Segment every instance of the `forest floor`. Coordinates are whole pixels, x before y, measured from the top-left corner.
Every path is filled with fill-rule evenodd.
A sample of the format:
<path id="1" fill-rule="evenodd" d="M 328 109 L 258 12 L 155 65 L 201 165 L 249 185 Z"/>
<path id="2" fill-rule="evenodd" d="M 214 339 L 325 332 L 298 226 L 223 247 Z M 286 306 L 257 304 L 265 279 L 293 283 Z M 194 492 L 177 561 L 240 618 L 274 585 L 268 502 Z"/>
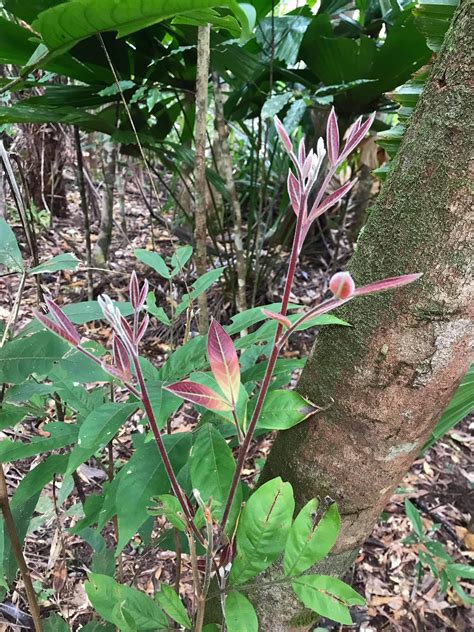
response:
<path id="1" fill-rule="evenodd" d="M 442 543 L 456 561 L 469 565 L 474 560 L 474 510 L 472 457 L 473 453 L 472 420 L 467 419 L 416 461 L 391 499 L 370 537 L 363 546 L 347 579 L 365 596 L 368 606 L 353 611 L 354 627 L 342 627 L 321 621 L 317 630 L 410 631 L 453 630 L 457 632 L 474 630 L 472 613 L 451 588 L 446 595 L 440 592 L 439 582 L 427 569 L 424 575 L 417 572 L 417 548 L 403 542 L 413 528 L 404 510 L 404 499 L 409 498 L 421 512 L 425 529 L 433 532 L 433 539 Z M 75 489 L 70 489 L 62 505 L 57 501 L 61 496 L 61 480 L 46 487 L 27 537 L 26 553 L 44 613 L 59 612 L 74 630 L 89 620 L 92 611 L 84 590 L 84 583 L 91 561 L 92 549 L 84 541 L 68 532 L 76 517 L 79 500 Z M 133 248 L 151 248 L 151 230 L 148 216 L 140 199 L 132 195 L 127 198 L 127 237 L 115 230 L 111 261 L 107 270 L 94 272 L 95 295 L 106 292 L 113 298 L 125 300 L 130 272 L 136 268 L 140 277 L 147 276 L 163 307 L 169 309 L 170 296 L 167 286 L 133 257 Z M 125 580 L 153 593 L 160 581 L 172 581 L 174 553 L 156 546 L 157 530 L 148 539 L 137 536 L 122 554 L 121 571 Z M 84 238 L 77 194 L 73 193 L 70 199 L 71 216 L 64 220 L 56 220 L 54 229 L 42 228 L 38 238 L 40 260 L 44 261 L 61 252 L 72 252 L 85 261 Z M 64 303 L 87 300 L 85 273 L 83 269 L 73 273 L 43 274 L 44 290 Z M 320 265 L 304 265 L 298 270 L 294 299 L 307 303 L 319 298 L 326 289 L 325 282 L 329 266 L 322 256 Z M 171 338 L 165 327 L 155 322 L 145 341 L 146 354 L 158 366 L 182 334 L 182 328 L 176 328 Z M 254 481 L 273 440 L 271 435 L 257 441 L 245 470 L 248 483 Z M 106 477 L 103 467 L 92 461 L 80 468 L 79 474 L 86 494 L 97 491 Z M 7 318 L 17 290 L 18 278 L 11 276 L 0 279 L 0 319 Z M 37 458 L 6 465 L 6 472 L 10 491 L 14 490 L 23 476 L 39 462 Z M 114 459 L 126 460 L 132 452 L 130 433 L 136 426 L 133 421 L 126 424 L 115 442 Z M 225 324 L 232 301 L 214 287 L 210 293 L 211 311 Z M 28 280 L 17 326 L 30 319 L 37 299 L 34 281 Z M 154 244 L 157 251 L 171 254 L 169 235 L 162 226 L 155 226 Z M 305 332 L 287 353 L 306 356 L 314 332 Z M 262 303 L 269 303 L 279 299 L 282 279 L 272 279 Z M 42 434 L 42 423 L 33 420 L 24 425 L 24 439 Z M 189 590 L 191 571 L 184 558 L 180 585 L 185 595 Z M 9 596 L 9 602 L 27 611 L 20 585 Z M 189 427 L 195 420 L 184 410 L 173 423 L 173 428 Z M 347 240 L 338 250 L 338 265 L 350 254 Z M 104 342 L 103 333 L 91 323 L 88 327 L 87 334 Z M 0 631 L 20 628 L 0 618 Z M 185 292 L 184 280 L 177 283 L 174 292 Z M 24 241 L 19 224 L 14 227 L 22 245 Z M 473 588 L 465 582 L 461 584 L 468 593 Z M 114 540 L 111 526 L 106 538 Z"/>

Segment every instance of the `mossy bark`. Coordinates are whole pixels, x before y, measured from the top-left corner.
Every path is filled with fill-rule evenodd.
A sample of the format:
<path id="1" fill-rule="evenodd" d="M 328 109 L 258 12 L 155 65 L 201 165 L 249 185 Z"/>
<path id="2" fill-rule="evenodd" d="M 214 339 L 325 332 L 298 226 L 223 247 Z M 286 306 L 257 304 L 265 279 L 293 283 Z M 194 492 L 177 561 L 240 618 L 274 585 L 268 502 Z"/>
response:
<path id="1" fill-rule="evenodd" d="M 326 328 L 320 333 L 300 381 L 298 391 L 326 410 L 291 430 L 278 435 L 263 473 L 264 480 L 279 475 L 292 483 L 299 506 L 314 496 L 329 495 L 337 500 L 344 522 L 334 555 L 326 564 L 332 574 L 342 574 L 369 533 L 394 489 L 417 455 L 472 361 L 473 333 L 471 257 L 473 250 L 472 198 L 469 191 L 469 161 L 471 156 L 473 111 L 472 76 L 473 27 L 469 12 L 469 2 L 462 0 L 389 176 L 364 229 L 349 268 L 358 285 L 386 277 L 413 272 L 424 272 L 423 278 L 411 286 L 393 292 L 357 299 L 337 313 L 353 325 L 349 327 Z M 288 590 L 281 592 L 275 586 L 275 600 L 270 593 L 256 597 L 261 631 L 281 632 L 298 628 L 298 609 Z"/>

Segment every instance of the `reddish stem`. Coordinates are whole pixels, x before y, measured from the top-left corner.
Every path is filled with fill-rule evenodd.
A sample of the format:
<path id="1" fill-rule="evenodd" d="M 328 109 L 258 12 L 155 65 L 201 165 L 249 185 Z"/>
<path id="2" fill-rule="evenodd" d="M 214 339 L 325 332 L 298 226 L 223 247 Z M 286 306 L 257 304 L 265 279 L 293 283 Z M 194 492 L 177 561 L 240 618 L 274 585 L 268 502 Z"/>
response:
<path id="1" fill-rule="evenodd" d="M 273 346 L 255 408 L 245 437 L 240 449 L 236 467 L 220 528 L 221 534 L 223 533 L 228 520 L 244 465 L 249 449 L 263 406 L 270 384 L 275 366 L 281 347 L 277 344 L 282 332 L 283 325 L 278 323 Z M 304 195 L 297 220 L 287 276 L 281 306 L 280 314 L 286 315 L 287 311 L 298 259 L 300 238 L 303 226 L 303 221 L 306 215 L 307 198 Z"/>

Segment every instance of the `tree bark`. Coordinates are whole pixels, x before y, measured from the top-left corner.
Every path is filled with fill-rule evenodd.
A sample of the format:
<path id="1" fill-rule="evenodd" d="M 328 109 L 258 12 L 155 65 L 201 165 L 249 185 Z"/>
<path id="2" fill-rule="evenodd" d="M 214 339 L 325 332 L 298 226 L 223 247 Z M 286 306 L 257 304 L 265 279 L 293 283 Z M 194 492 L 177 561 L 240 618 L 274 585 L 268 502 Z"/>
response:
<path id="1" fill-rule="evenodd" d="M 104 187 L 100 219 L 99 234 L 93 250 L 93 259 L 96 266 L 103 267 L 108 259 L 110 245 L 112 237 L 113 215 L 116 169 L 117 148 L 109 139 L 104 143 L 103 154 Z"/>
<path id="2" fill-rule="evenodd" d="M 263 473 L 263 481 L 278 475 L 292 483 L 299 506 L 316 496 L 329 495 L 337 501 L 343 518 L 341 534 L 334 552 L 316 571 L 340 575 L 348 568 L 400 480 L 411 465 L 455 391 L 473 359 L 474 335 L 470 262 L 473 244 L 472 197 L 468 189 L 473 117 L 472 71 L 473 31 L 469 16 L 469 2 L 462 0 L 387 181 L 363 231 L 349 268 L 358 285 L 382 278 L 410 272 L 424 272 L 424 277 L 411 287 L 355 300 L 337 313 L 353 326 L 325 328 L 319 335 L 298 386 L 299 392 L 327 410 L 277 437 Z M 303 607 L 290 599 L 289 591 L 276 588 L 257 599 L 261 631 L 277 632 L 304 628 L 313 617 L 302 614 Z"/>
<path id="3" fill-rule="evenodd" d="M 198 27 L 197 62 L 196 93 L 195 156 L 195 188 L 194 207 L 196 251 L 196 265 L 198 276 L 202 276 L 207 270 L 207 250 L 206 245 L 207 233 L 206 192 L 207 186 L 205 157 L 208 101 L 208 87 L 210 44 L 210 25 Z M 208 306 L 206 293 L 202 293 L 198 298 L 199 310 L 199 331 L 202 335 L 207 333 L 208 325 Z"/>

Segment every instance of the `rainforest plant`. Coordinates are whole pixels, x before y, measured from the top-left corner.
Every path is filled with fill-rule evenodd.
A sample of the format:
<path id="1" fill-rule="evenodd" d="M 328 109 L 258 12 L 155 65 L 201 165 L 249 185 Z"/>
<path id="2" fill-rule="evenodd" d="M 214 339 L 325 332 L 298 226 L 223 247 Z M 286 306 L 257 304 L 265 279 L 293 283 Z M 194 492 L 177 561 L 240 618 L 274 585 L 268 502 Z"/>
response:
<path id="1" fill-rule="evenodd" d="M 341 623 L 351 623 L 349 607 L 365 602 L 359 594 L 335 577 L 308 573 L 309 569 L 328 554 L 337 539 L 340 523 L 337 507 L 331 499 L 310 499 L 294 518 L 295 504 L 291 485 L 277 477 L 252 490 L 241 480 L 254 436 L 267 430 L 286 429 L 318 412 L 318 402 L 308 402 L 296 392 L 280 388 L 290 381 L 291 371 L 302 363 L 281 357 L 289 337 L 295 332 L 314 325 L 347 324 L 328 313 L 356 297 L 403 286 L 416 280 L 420 275 L 410 274 L 357 287 L 349 272 L 337 272 L 328 282 L 332 296 L 303 312 L 289 302 L 298 260 L 308 229 L 321 214 L 339 202 L 355 183 L 351 180 L 327 196 L 326 192 L 339 166 L 364 138 L 374 119 L 358 119 L 347 132 L 344 144 L 340 143 L 337 118 L 333 109 L 327 123 L 327 150 L 321 138 L 315 149 L 306 150 L 303 140 L 296 149 L 279 119 L 274 124 L 293 166 L 288 175 L 288 192 L 296 223 L 282 300 L 279 304 L 248 310 L 234 317 L 230 326 L 224 328 L 216 319 L 211 322 L 207 338 L 200 336 L 187 341 L 157 370 L 138 350 L 151 320 L 145 306 L 150 303 L 148 280 L 141 284 L 134 271 L 129 284 L 130 303 L 120 304 L 103 295 L 85 316 L 75 305 L 62 308 L 49 297 L 44 297 L 49 315 L 37 311 L 36 318 L 50 332 L 38 331 L 35 322 L 0 353 L 0 379 L 16 385 L 33 371 L 49 378 L 52 392 L 60 393 L 67 405 L 78 411 L 78 427 L 74 424 L 52 424 L 50 450 L 70 445 L 72 450 L 42 469 L 67 476 L 109 442 L 126 419 L 141 409 L 151 429 L 151 438 L 135 434 L 135 454 L 99 494 L 88 497 L 83 504 L 83 516 L 72 529 L 103 551 L 100 532 L 110 518 L 117 516 L 117 556 L 130 539 L 158 516 L 167 529 L 157 545 L 189 554 L 193 577 L 194 601 L 187 609 L 173 588 L 163 584 L 154 599 L 113 579 L 113 570 L 91 572 L 85 589 L 100 617 L 122 630 L 164 630 L 170 627 L 168 616 L 184 629 L 202 631 L 208 599 L 217 598 L 228 632 L 258 631 L 258 618 L 250 599 L 253 588 L 266 586 L 259 576 L 272 564 L 282 558 L 282 577 L 277 581 L 288 586 L 308 609 Z M 113 331 L 111 360 L 107 360 L 103 348 L 84 340 L 75 325 L 88 320 L 97 306 Z M 172 432 L 171 418 L 186 400 L 201 414 L 193 432 Z M 126 402 L 106 402 L 103 388 L 88 394 L 79 383 L 108 381 L 121 383 L 130 394 Z M 18 444 L 8 441 L 2 453 L 17 458 L 41 452 L 10 449 Z M 47 360 L 42 356 L 41 369 L 30 361 L 40 343 L 48 348 Z M 3 401 L 10 407 L 24 398 L 13 385 Z M 329 166 L 321 187 L 314 193 L 313 188 L 327 156 Z M 258 324 L 255 330 L 233 341 L 232 336 Z M 29 352 L 27 367 L 21 360 L 26 344 Z M 8 365 L 8 359 L 21 358 L 15 369 Z M 209 623 L 208 631 L 221 629 Z"/>

